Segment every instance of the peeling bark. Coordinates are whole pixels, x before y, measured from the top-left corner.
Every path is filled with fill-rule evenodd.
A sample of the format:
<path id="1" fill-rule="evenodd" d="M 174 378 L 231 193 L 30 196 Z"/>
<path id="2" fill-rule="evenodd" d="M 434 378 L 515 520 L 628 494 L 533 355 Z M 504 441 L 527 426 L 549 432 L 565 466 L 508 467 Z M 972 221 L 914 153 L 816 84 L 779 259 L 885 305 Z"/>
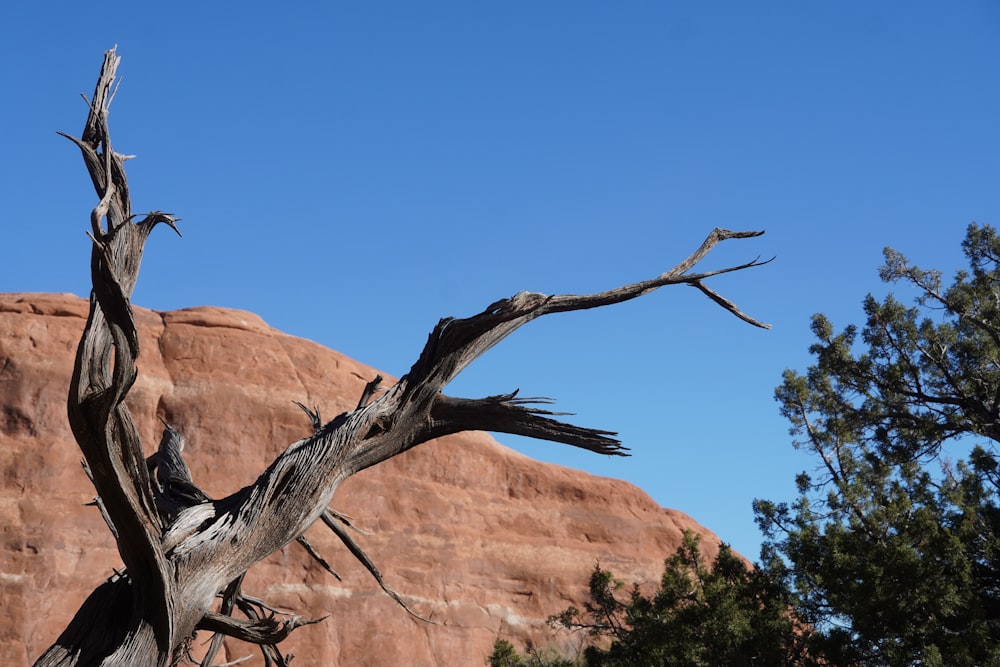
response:
<path id="1" fill-rule="evenodd" d="M 540 408 L 550 399 L 520 398 L 514 393 L 475 399 L 446 396 L 441 390 L 474 360 L 523 325 L 542 315 L 601 307 L 636 298 L 666 285 L 685 284 L 696 287 L 725 309 L 753 325 L 767 327 L 703 284 L 711 276 L 766 264 L 759 260 L 703 274 L 691 271 L 719 242 L 762 234 L 715 229 L 692 255 L 656 278 L 589 295 L 549 295 L 526 292 L 495 302 L 473 318 L 440 320 L 409 372 L 384 392 L 377 377 L 368 384 L 355 409 L 324 423 L 318 411 L 301 405 L 312 423 L 313 434 L 290 445 L 251 485 L 220 499 L 210 499 L 196 487 L 182 456 L 183 436 L 167 424 L 157 453 L 146 460 L 125 399 L 135 380 L 139 343 L 130 302 L 146 240 L 160 222 L 177 230 L 174 216 L 154 210 L 137 222 L 132 212 L 124 165 L 128 157 L 113 150 L 106 120 L 120 60 L 114 49 L 106 53 L 82 137 L 66 136 L 80 148 L 100 203 L 91 211 L 92 281 L 89 316 L 79 345 L 68 400 L 69 421 L 98 495 L 98 505 L 118 545 L 126 570 L 98 586 L 54 644 L 38 660 L 35 665 L 177 665 L 197 628 L 217 633 L 203 665 L 210 664 L 223 634 L 259 645 L 268 664 L 287 664 L 276 645 L 297 627 L 310 623 L 293 616 L 281 620 L 266 603 L 241 594 L 240 587 L 245 571 L 275 551 L 296 540 L 333 575 L 327 563 L 301 535 L 318 519 L 323 521 L 372 574 L 385 591 L 406 608 L 404 600 L 386 586 L 377 567 L 347 532 L 348 521 L 328 508 L 337 486 L 353 474 L 437 437 L 468 430 L 487 430 L 545 439 L 609 455 L 627 454 L 612 432 L 575 426 L 555 419 L 561 414 Z M 217 598 L 223 599 L 218 612 L 210 609 Z"/>

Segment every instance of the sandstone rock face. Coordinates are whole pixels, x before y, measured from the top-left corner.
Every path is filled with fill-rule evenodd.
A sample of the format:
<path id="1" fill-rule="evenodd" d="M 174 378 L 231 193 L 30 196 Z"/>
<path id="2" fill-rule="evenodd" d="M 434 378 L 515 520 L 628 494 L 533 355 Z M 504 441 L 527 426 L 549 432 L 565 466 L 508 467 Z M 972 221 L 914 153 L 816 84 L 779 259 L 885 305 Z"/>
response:
<path id="1" fill-rule="evenodd" d="M 330 616 L 324 622 L 299 629 L 281 646 L 301 665 L 481 666 L 497 638 L 574 647 L 579 637 L 556 633 L 544 624 L 547 616 L 582 601 L 595 560 L 627 581 L 658 582 L 665 557 L 677 547 L 686 528 L 703 534 L 706 553 L 714 555 L 719 539 L 684 514 L 659 507 L 642 491 L 626 483 L 534 461 L 500 445 L 485 433 L 466 433 L 429 443 L 351 478 L 337 491 L 333 506 L 371 534 L 356 536 L 392 586 L 431 624 L 414 619 L 392 601 L 329 532 L 316 525 L 306 535 L 344 579 L 340 583 L 320 568 L 294 542 L 250 571 L 243 590 L 306 617 Z M 96 508 L 85 506 L 95 494 L 80 465 L 81 456 L 68 428 L 64 404 L 76 347 L 87 313 L 87 301 L 70 295 L 0 293 L 0 665 L 30 664 L 58 635 L 90 591 L 121 564 L 115 545 Z M 287 445 L 308 434 L 311 425 L 292 400 L 320 407 L 326 418 L 353 407 L 374 370 L 322 346 L 272 330 L 256 314 L 202 307 L 163 313 L 136 309 L 141 340 L 140 379 L 128 400 L 149 455 L 160 438 L 159 414 L 187 436 L 186 456 L 196 482 L 215 498 L 249 484 Z M 245 665 L 264 664 L 254 647 L 232 641 L 217 662 L 255 655 Z"/>

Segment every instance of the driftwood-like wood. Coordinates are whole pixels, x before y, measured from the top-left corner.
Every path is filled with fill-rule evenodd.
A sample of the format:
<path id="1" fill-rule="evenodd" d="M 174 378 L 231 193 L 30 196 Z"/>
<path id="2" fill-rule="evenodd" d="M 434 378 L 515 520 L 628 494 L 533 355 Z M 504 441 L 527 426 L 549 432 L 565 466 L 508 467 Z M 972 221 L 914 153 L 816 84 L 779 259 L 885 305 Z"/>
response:
<path id="1" fill-rule="evenodd" d="M 242 594 L 240 587 L 246 570 L 296 539 L 329 571 L 329 566 L 302 535 L 317 520 L 323 521 L 399 603 L 404 601 L 387 587 L 374 563 L 349 535 L 349 519 L 328 509 L 336 488 L 349 476 L 435 438 L 467 430 L 487 430 L 545 439 L 609 455 L 625 455 L 625 449 L 611 432 L 575 426 L 555 419 L 560 415 L 539 407 L 549 400 L 520 398 L 514 393 L 471 399 L 446 396 L 441 390 L 474 360 L 523 325 L 543 315 L 605 306 L 632 299 L 667 285 L 687 284 L 698 288 L 726 310 L 756 326 L 766 327 L 703 284 L 707 277 L 766 264 L 760 260 L 700 274 L 691 270 L 721 241 L 761 235 L 717 229 L 684 261 L 658 277 L 591 295 L 552 295 L 524 292 L 496 302 L 477 315 L 464 319 L 444 318 L 434 327 L 417 361 L 396 384 L 383 388 L 378 377 L 368 384 L 356 408 L 324 423 L 318 410 L 302 406 L 314 426 L 312 435 L 290 445 L 252 484 L 224 498 L 210 499 L 196 486 L 183 459 L 183 436 L 167 424 L 158 451 L 147 459 L 124 399 L 135 381 L 139 343 L 130 299 L 138 274 L 143 247 L 151 231 L 161 222 L 177 230 L 174 216 L 156 210 L 138 220 L 132 212 L 124 165 L 128 157 L 113 150 L 107 123 L 119 59 L 114 49 L 106 53 L 82 137 L 69 137 L 80 149 L 100 203 L 91 211 L 92 281 L 89 316 L 79 345 L 68 400 L 69 421 L 98 495 L 97 504 L 117 543 L 125 569 L 97 587 L 59 638 L 35 663 L 40 666 L 97 665 L 174 665 L 183 659 L 196 629 L 217 633 L 202 664 L 210 665 L 223 634 L 259 645 L 268 664 L 287 664 L 276 645 L 297 627 L 314 621 L 279 616 L 264 602 Z M 222 599 L 219 611 L 210 610 L 217 597 Z"/>

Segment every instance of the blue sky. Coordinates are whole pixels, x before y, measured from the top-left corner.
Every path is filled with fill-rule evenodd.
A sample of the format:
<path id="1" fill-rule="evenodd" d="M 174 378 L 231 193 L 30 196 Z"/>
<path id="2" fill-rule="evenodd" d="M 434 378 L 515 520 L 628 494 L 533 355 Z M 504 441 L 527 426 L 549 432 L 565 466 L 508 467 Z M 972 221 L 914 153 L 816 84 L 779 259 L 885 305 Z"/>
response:
<path id="1" fill-rule="evenodd" d="M 1000 225 L 1000 6 L 993 2 L 552 2 L 105 3 L 9 2 L 0 7 L 0 78 L 7 156 L 1 168 L 4 221 L 0 291 L 88 292 L 88 241 L 84 233 L 94 197 L 77 150 L 54 131 L 79 132 L 104 50 L 118 44 L 123 82 L 110 114 L 116 149 L 139 156 L 128 164 L 135 211 L 162 209 L 181 215 L 184 238 L 158 233 L 149 247 L 134 303 L 161 310 L 208 304 L 253 310 L 275 328 L 322 343 L 394 375 L 406 372 L 438 317 L 470 315 L 522 289 L 554 293 L 595 291 L 657 275 L 688 255 L 714 227 L 767 230 L 765 236 L 721 246 L 704 264 L 706 269 L 776 255 L 767 267 L 717 278 L 711 285 L 774 329 L 754 330 L 683 285 L 605 310 L 555 316 L 534 322 L 483 357 L 448 389 L 471 398 L 521 388 L 523 395 L 550 395 L 582 425 L 619 431 L 633 457 L 606 458 L 552 444 L 497 437 L 531 456 L 634 482 L 663 505 L 688 512 L 747 556 L 756 557 L 760 540 L 751 512 L 752 499 L 792 500 L 794 475 L 815 462 L 794 450 L 772 395 L 783 368 L 806 368 L 810 314 L 826 312 L 838 327 L 860 320 L 862 297 L 887 291 L 876 279 L 882 248 L 889 244 L 921 264 L 950 272 L 961 265 L 959 242 L 969 222 Z"/>

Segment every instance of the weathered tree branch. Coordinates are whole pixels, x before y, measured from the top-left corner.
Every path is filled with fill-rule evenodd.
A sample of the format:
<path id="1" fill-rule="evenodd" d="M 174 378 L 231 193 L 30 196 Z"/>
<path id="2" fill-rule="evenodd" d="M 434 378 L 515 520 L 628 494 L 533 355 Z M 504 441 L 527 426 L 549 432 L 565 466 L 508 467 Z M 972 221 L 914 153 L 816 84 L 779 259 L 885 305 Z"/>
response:
<path id="1" fill-rule="evenodd" d="M 464 319 L 443 318 L 434 328 L 416 362 L 400 380 L 380 394 L 381 376 L 367 385 L 356 407 L 323 424 L 318 408 L 301 407 L 312 422 L 312 435 L 289 446 L 252 485 L 213 501 L 196 486 L 183 456 L 183 436 L 167 424 L 157 452 L 147 460 L 124 400 L 135 381 L 139 343 L 130 302 L 146 240 L 156 224 L 165 223 L 176 230 L 174 216 L 156 211 L 135 222 L 123 165 L 127 157 L 113 150 L 106 121 L 119 59 L 113 49 L 105 57 L 82 136 L 70 139 L 79 147 L 99 200 L 91 214 L 93 288 L 89 316 L 79 344 L 68 401 L 69 421 L 98 495 L 98 504 L 116 541 L 127 571 L 98 587 L 54 645 L 38 660 L 37 665 L 177 665 L 197 628 L 216 633 L 204 665 L 216 654 L 222 634 L 260 645 L 267 664 L 287 664 L 276 645 L 297 627 L 314 622 L 291 618 L 279 622 L 268 605 L 243 595 L 239 589 L 246 570 L 295 539 L 333 575 L 337 576 L 302 533 L 321 519 L 390 596 L 414 613 L 387 584 L 372 560 L 347 532 L 347 522 L 329 508 L 334 492 L 349 476 L 430 440 L 466 430 L 488 430 L 545 439 L 605 454 L 624 455 L 626 450 L 611 432 L 559 422 L 557 413 L 537 407 L 551 400 L 518 398 L 516 392 L 476 399 L 449 397 L 442 390 L 474 360 L 523 325 L 543 315 L 601 307 L 636 298 L 666 285 L 685 284 L 696 287 L 725 309 L 753 325 L 767 327 L 703 284 L 709 277 L 763 265 L 759 260 L 708 272 L 690 272 L 721 241 L 759 236 L 762 232 L 713 231 L 692 255 L 658 277 L 589 295 L 548 295 L 526 292 L 493 303 L 480 314 Z M 210 610 L 218 595 L 224 599 L 218 612 Z M 237 609 L 248 621 L 233 618 Z"/>
<path id="2" fill-rule="evenodd" d="M 342 577 L 335 571 L 329 563 L 318 551 L 304 535 L 300 535 L 296 540 L 318 564 L 338 581 L 342 581 Z"/>
<path id="3" fill-rule="evenodd" d="M 322 618 L 309 620 L 305 620 L 295 615 L 285 620 L 280 620 L 271 615 L 258 619 L 247 621 L 242 621 L 227 615 L 209 611 L 203 617 L 196 627 L 200 630 L 204 630 L 236 638 L 246 642 L 261 645 L 266 644 L 275 645 L 286 639 L 293 630 L 302 626 L 322 622 Z"/>
<path id="4" fill-rule="evenodd" d="M 563 414 L 536 408 L 522 407 L 532 403 L 549 402 L 549 399 L 516 398 L 517 391 L 510 394 L 494 396 L 478 399 L 464 399 L 441 395 L 431 410 L 432 421 L 427 436 L 431 439 L 454 433 L 470 430 L 482 430 L 507 433 L 568 444 L 601 454 L 625 456 L 628 449 L 613 437 L 614 432 L 579 427 L 545 417 Z"/>
<path id="5" fill-rule="evenodd" d="M 330 510 L 325 510 L 321 516 L 324 524 L 339 538 L 349 551 L 369 572 L 375 578 L 382 590 L 413 616 L 421 620 L 432 622 L 413 611 L 400 595 L 390 588 L 385 582 L 381 573 L 375 564 L 363 549 L 358 545 L 347 531 L 345 524 L 341 524 Z"/>
<path id="6" fill-rule="evenodd" d="M 106 53 L 82 138 L 73 140 L 81 151 L 100 201 L 91 214 L 92 259 L 91 268 L 93 286 L 88 320 L 79 346 L 68 401 L 68 414 L 71 428 L 85 458 L 91 478 L 101 500 L 103 512 L 117 534 L 116 542 L 127 569 L 134 603 L 123 641 L 117 646 L 108 646 L 108 661 L 129 655 L 153 655 L 156 660 L 147 664 L 167 665 L 174 642 L 174 618 L 169 566 L 158 544 L 162 529 L 139 439 L 124 399 L 136 378 L 135 362 L 140 350 L 129 299 L 136 281 L 144 243 L 152 229 L 160 222 L 175 223 L 169 214 L 151 213 L 140 223 L 133 223 L 123 157 L 112 149 L 107 123 L 108 106 L 119 60 L 113 50 Z M 156 649 L 149 653 L 150 641 Z"/>

